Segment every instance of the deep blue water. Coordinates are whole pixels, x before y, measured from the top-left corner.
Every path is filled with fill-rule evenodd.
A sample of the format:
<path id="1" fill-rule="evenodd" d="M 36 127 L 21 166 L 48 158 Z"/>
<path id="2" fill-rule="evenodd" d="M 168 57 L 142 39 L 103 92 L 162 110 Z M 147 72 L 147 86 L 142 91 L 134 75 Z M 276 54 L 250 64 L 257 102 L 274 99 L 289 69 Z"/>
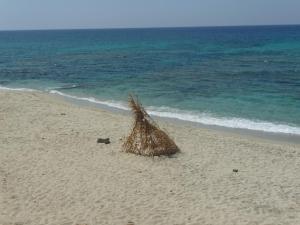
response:
<path id="1" fill-rule="evenodd" d="M 37 89 L 59 94 L 65 94 L 76 97 L 93 97 L 86 100 L 100 102 L 122 108 L 130 92 L 136 94 L 143 103 L 154 114 L 208 124 L 278 132 L 300 134 L 300 26 L 260 26 L 258 27 L 222 27 L 188 28 L 134 29 L 78 30 L 24 31 L 0 31 L 0 85 L 4 87 Z"/>

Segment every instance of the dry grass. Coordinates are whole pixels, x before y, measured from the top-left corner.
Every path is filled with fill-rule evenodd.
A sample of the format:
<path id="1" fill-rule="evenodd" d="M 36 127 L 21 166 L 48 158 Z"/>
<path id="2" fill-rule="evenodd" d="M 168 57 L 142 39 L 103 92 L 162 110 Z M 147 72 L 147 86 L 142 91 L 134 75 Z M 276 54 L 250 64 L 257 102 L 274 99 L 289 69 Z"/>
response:
<path id="1" fill-rule="evenodd" d="M 123 146 L 125 152 L 132 153 L 139 155 L 149 156 L 170 155 L 180 151 L 175 143 L 165 132 L 161 130 L 158 126 L 147 113 L 144 109 L 141 104 L 130 95 L 129 98 L 129 106 L 131 109 L 134 116 L 134 122 L 132 130 L 129 136 L 127 137 Z"/>

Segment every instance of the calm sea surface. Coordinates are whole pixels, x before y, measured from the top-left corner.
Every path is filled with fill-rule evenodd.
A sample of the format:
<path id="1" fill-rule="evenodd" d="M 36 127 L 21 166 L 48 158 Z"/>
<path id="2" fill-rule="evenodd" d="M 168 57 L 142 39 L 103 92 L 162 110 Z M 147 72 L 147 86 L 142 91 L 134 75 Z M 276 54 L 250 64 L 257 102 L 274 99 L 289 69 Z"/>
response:
<path id="1" fill-rule="evenodd" d="M 300 26 L 261 26 L 257 27 L 223 27 L 189 28 L 133 29 L 30 31 L 0 31 L 0 89 L 13 88 L 35 89 L 93 102 L 100 103 L 119 108 L 126 108 L 126 101 L 129 93 L 135 93 L 152 114 L 207 124 L 283 133 L 300 134 Z"/>

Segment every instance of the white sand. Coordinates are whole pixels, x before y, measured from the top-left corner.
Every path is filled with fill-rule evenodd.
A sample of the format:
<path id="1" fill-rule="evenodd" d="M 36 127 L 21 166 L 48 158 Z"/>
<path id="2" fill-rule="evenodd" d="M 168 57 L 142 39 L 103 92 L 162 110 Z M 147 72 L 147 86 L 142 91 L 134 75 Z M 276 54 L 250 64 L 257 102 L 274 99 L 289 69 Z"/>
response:
<path id="1" fill-rule="evenodd" d="M 221 132 L 162 122 L 159 123 L 175 140 L 183 152 L 170 158 L 166 157 L 147 158 L 121 152 L 121 140 L 129 131 L 131 120 L 128 116 L 115 114 L 97 109 L 80 107 L 66 102 L 56 97 L 35 92 L 31 93 L 0 91 L 0 225 L 37 225 L 42 224 L 61 225 L 82 224 L 94 225 L 99 224 L 126 225 L 130 220 L 136 225 L 179 225 L 183 224 L 206 225 L 242 225 L 246 224 L 293 225 L 300 225 L 300 146 L 296 144 L 279 143 Z M 95 143 L 98 137 L 109 137 L 113 143 L 108 145 Z M 236 168 L 238 173 L 232 172 Z"/>

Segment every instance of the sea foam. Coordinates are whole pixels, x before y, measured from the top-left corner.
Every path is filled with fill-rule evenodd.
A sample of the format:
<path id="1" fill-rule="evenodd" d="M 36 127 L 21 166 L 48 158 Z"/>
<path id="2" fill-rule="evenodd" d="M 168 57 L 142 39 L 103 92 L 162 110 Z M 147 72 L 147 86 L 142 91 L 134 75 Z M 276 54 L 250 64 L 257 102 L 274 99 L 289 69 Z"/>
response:
<path id="1" fill-rule="evenodd" d="M 265 121 L 253 120 L 246 119 L 242 118 L 226 117 L 216 117 L 211 115 L 207 113 L 201 113 L 195 112 L 176 109 L 168 107 L 157 107 L 151 106 L 146 108 L 149 114 L 155 116 L 175 119 L 208 125 L 223 126 L 221 127 L 235 128 L 267 132 L 289 134 L 300 135 L 300 127 L 293 126 L 285 124 L 273 123 Z M 110 107 L 128 111 L 129 109 L 126 104 L 127 103 L 116 101 L 102 101 L 97 99 L 93 97 L 79 97 L 63 93 L 59 91 L 55 90 L 51 90 L 50 93 L 60 95 L 69 98 L 85 101 Z"/>
<path id="2" fill-rule="evenodd" d="M 124 110 L 129 110 L 125 103 L 116 101 L 102 101 L 97 99 L 93 97 L 80 97 L 72 95 L 66 94 L 62 92 L 55 90 L 50 90 L 49 93 L 54 94 L 60 95 L 65 97 L 78 100 L 85 101 L 92 103 L 94 103 L 107 106 L 110 107 L 119 109 Z"/>
<path id="3" fill-rule="evenodd" d="M 39 91 L 37 90 L 26 88 L 10 88 L 2 86 L 0 86 L 0 90 L 16 91 L 26 91 L 28 92 Z"/>

